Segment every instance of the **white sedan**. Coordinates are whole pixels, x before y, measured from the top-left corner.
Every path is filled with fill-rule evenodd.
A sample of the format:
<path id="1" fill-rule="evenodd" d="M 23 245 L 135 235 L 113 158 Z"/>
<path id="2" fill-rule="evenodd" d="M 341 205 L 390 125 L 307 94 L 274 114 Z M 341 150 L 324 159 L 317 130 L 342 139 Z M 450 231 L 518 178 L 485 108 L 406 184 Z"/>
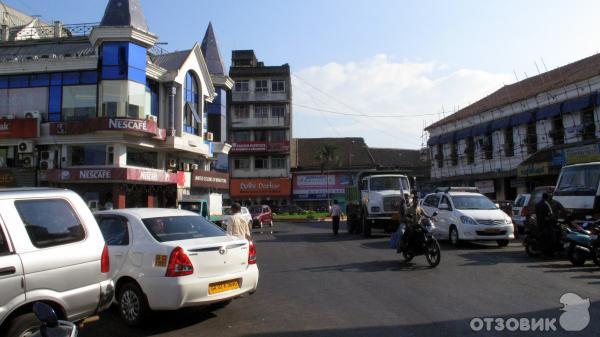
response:
<path id="1" fill-rule="evenodd" d="M 256 262 L 256 250 L 252 242 L 227 235 L 222 229 L 193 212 L 173 209 L 123 209 L 105 211 L 94 213 L 109 248 L 110 273 L 116 285 L 116 298 L 120 315 L 128 325 L 140 325 L 150 310 L 174 310 L 186 307 L 221 302 L 226 303 L 233 298 L 256 291 L 258 285 L 259 271 Z"/>

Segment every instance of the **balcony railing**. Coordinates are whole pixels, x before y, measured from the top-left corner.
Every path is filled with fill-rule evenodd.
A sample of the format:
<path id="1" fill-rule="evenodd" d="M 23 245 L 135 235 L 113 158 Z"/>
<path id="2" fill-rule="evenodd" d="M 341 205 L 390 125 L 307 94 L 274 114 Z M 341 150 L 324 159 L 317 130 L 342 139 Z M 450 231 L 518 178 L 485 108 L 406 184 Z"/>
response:
<path id="1" fill-rule="evenodd" d="M 65 25 L 58 23 L 53 25 L 46 25 L 24 28 L 18 27 L 9 29 L 9 39 L 17 41 L 30 40 L 45 39 L 80 36 L 89 36 L 94 27 L 98 26 L 99 23 L 91 23 L 69 24 Z"/>
<path id="2" fill-rule="evenodd" d="M 290 123 L 289 115 L 287 114 L 282 117 L 276 117 L 254 118 L 239 118 L 233 117 L 230 125 L 234 128 L 255 127 L 289 127 Z"/>
<path id="3" fill-rule="evenodd" d="M 259 91 L 237 92 L 235 90 L 232 94 L 232 101 L 234 102 L 257 101 L 261 102 L 276 101 L 285 101 L 289 100 L 288 93 L 284 91 L 285 92 L 267 92 Z"/>

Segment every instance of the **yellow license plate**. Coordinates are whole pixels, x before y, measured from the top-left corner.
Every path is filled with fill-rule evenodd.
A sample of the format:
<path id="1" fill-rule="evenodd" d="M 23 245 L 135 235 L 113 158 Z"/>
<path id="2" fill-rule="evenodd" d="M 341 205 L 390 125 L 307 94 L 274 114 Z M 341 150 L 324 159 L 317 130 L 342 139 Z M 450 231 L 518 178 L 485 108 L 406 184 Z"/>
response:
<path id="1" fill-rule="evenodd" d="M 491 233 L 499 233 L 500 231 L 499 229 L 495 228 L 489 228 L 484 230 L 486 231 L 484 232 Z"/>
<path id="2" fill-rule="evenodd" d="M 239 281 L 237 280 L 228 280 L 230 281 L 226 281 L 215 283 L 209 284 L 208 292 L 210 296 L 211 295 L 220 293 L 232 290 L 239 289 Z"/>

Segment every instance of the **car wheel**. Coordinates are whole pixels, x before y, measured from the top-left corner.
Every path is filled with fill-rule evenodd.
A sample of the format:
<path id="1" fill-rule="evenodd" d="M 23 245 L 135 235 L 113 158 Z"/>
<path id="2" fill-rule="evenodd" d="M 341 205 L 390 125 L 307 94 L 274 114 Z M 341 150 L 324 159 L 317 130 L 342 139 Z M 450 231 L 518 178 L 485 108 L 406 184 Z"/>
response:
<path id="1" fill-rule="evenodd" d="M 575 244 L 571 244 L 568 249 L 567 254 L 567 256 L 570 262 L 575 266 L 583 266 L 586 262 L 587 258 L 586 258 L 585 254 L 580 251 Z"/>
<path id="2" fill-rule="evenodd" d="M 118 307 L 120 315 L 127 325 L 134 326 L 139 326 L 144 320 L 149 310 L 149 308 L 144 295 L 138 286 L 133 283 L 127 283 L 120 289 L 118 299 Z"/>
<path id="3" fill-rule="evenodd" d="M 449 240 L 452 246 L 456 247 L 459 245 L 460 241 L 459 234 L 457 229 L 453 224 L 450 229 L 449 236 Z"/>
<path id="4" fill-rule="evenodd" d="M 41 323 L 36 317 L 34 313 L 27 313 L 16 317 L 12 319 L 8 326 L 5 337 L 27 337 L 32 336 L 39 330 Z"/>
<path id="5" fill-rule="evenodd" d="M 508 246 L 509 242 L 509 240 L 498 240 L 496 241 L 499 247 L 504 247 Z"/>

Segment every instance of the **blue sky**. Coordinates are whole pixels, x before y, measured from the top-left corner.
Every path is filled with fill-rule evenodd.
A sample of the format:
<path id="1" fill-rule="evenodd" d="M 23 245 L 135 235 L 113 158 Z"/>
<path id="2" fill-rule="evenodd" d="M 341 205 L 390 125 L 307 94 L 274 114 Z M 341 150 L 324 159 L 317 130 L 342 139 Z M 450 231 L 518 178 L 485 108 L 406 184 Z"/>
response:
<path id="1" fill-rule="evenodd" d="M 537 74 L 535 63 L 543 70 L 542 57 L 548 70 L 585 57 L 600 52 L 600 22 L 597 18 L 600 8 L 599 1 L 509 0 L 478 1 L 320 0 L 298 0 L 210 1 L 188 0 L 159 1 L 141 0 L 151 30 L 159 36 L 169 50 L 187 49 L 202 38 L 208 22 L 212 20 L 224 59 L 227 63 L 232 49 L 254 49 L 258 57 L 267 64 L 290 63 L 294 76 L 294 137 L 342 136 L 363 136 L 370 146 L 418 148 L 421 142 L 422 126 L 438 119 L 443 106 L 446 113 L 481 98 L 501 86 L 515 81 L 514 71 L 521 78 Z M 40 14 L 46 20 L 59 19 L 66 23 L 100 21 L 107 1 L 93 0 L 7 0 L 6 3 L 31 14 Z M 405 116 L 396 118 L 354 117 L 335 114 L 330 111 L 349 114 Z"/>

